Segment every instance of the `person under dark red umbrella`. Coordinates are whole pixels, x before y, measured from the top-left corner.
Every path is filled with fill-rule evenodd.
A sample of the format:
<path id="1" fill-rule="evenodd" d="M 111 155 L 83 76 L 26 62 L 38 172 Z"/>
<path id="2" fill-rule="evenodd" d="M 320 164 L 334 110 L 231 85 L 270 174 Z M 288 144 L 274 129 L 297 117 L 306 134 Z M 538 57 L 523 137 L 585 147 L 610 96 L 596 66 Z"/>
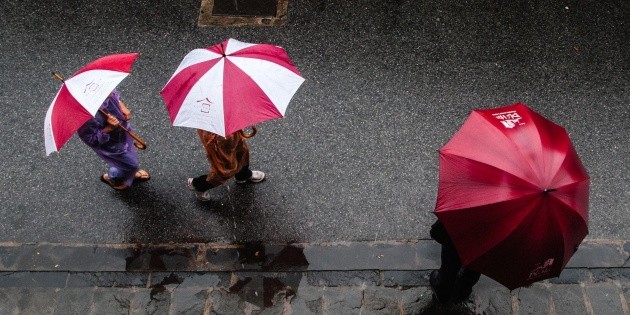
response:
<path id="1" fill-rule="evenodd" d="M 559 276 L 579 245 L 588 233 L 589 176 L 569 138 L 565 129 L 522 104 L 518 103 L 496 108 L 474 110 L 460 128 L 440 150 L 438 193 L 434 212 L 452 242 L 462 266 L 476 271 L 502 284 L 510 290 L 531 285 L 536 282 Z"/>
<path id="2" fill-rule="evenodd" d="M 459 303 L 467 300 L 472 292 L 473 286 L 478 282 L 481 274 L 468 268 L 463 268 L 459 256 L 453 243 L 444 227 L 438 219 L 431 227 L 430 236 L 441 245 L 441 264 L 439 269 L 430 273 L 430 285 L 434 294 L 435 299 L 441 304 Z"/>

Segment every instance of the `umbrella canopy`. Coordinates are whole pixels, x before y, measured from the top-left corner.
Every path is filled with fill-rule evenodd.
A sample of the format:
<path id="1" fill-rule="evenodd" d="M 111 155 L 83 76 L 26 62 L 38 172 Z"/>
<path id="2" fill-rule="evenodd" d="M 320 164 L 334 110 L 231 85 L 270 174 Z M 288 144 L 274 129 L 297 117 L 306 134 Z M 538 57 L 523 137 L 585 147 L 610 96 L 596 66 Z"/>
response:
<path id="1" fill-rule="evenodd" d="M 47 112 L 44 125 L 44 133 L 46 153 L 48 155 L 53 152 L 57 152 L 86 121 L 94 117 L 100 106 L 119 83 L 128 76 L 132 65 L 139 54 L 134 52 L 127 54 L 117 54 L 104 56 L 86 65 L 69 78 L 65 80 L 51 104 Z"/>
<path id="2" fill-rule="evenodd" d="M 435 213 L 445 227 L 459 254 L 463 265 L 484 274 L 511 289 L 527 285 L 540 280 L 558 276 L 588 232 L 588 212 L 589 178 L 564 128 L 558 126 L 520 103 L 505 107 L 473 111 L 460 129 L 440 151 L 440 163 L 438 193 Z"/>
<path id="3" fill-rule="evenodd" d="M 186 56 L 161 92 L 170 116 L 172 125 L 201 129 L 225 136 L 251 125 L 271 119 L 283 117 L 289 102 L 304 80 L 291 61 L 283 48 L 267 44 L 253 44 L 241 42 L 233 39 L 229 39 L 219 44 L 205 49 L 195 49 Z"/>

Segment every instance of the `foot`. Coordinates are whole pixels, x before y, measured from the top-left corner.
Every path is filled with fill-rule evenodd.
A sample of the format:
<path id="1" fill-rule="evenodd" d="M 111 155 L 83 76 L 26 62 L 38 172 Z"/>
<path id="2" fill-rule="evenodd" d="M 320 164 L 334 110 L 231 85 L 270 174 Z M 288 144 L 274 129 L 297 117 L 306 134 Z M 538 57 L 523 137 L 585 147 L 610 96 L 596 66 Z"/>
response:
<path id="1" fill-rule="evenodd" d="M 429 283 L 430 281 L 430 287 L 432 291 L 434 299 L 440 304 L 446 304 L 450 302 L 450 297 L 448 293 L 440 286 L 440 275 L 438 270 L 435 270 L 430 273 Z"/>
<path id="2" fill-rule="evenodd" d="M 147 181 L 150 179 L 150 175 L 146 170 L 140 169 L 135 173 L 134 178 L 134 182 L 140 182 Z"/>
<path id="3" fill-rule="evenodd" d="M 265 173 L 261 171 L 259 171 L 253 170 L 250 178 L 245 180 L 236 180 L 236 183 L 239 184 L 243 184 L 248 182 L 257 183 L 263 181 L 265 178 Z"/>
<path id="4" fill-rule="evenodd" d="M 201 201 L 208 201 L 212 200 L 210 193 L 211 189 L 204 192 L 197 191 L 194 187 L 193 184 L 193 178 L 188 178 L 187 181 L 187 185 L 186 183 L 187 188 L 194 192 L 197 199 Z"/>
<path id="5" fill-rule="evenodd" d="M 186 185 L 188 189 L 192 191 L 196 191 L 193 185 L 193 178 L 189 178 L 187 179 L 187 183 Z"/>
<path id="6" fill-rule="evenodd" d="M 128 187 L 126 184 L 122 183 L 116 183 L 111 180 L 110 179 L 107 173 L 106 173 L 102 175 L 100 179 L 101 181 L 107 184 L 111 187 L 116 190 L 124 190 L 128 188 Z"/>

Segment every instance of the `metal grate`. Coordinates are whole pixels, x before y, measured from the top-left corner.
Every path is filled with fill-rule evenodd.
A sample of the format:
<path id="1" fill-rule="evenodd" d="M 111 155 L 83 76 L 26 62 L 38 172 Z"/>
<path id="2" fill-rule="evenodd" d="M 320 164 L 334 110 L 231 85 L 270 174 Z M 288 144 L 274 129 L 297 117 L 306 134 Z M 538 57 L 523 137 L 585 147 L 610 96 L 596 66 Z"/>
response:
<path id="1" fill-rule="evenodd" d="M 198 23 L 200 26 L 217 25 L 230 25 L 234 26 L 249 25 L 280 25 L 285 24 L 288 0 L 202 0 Z"/>

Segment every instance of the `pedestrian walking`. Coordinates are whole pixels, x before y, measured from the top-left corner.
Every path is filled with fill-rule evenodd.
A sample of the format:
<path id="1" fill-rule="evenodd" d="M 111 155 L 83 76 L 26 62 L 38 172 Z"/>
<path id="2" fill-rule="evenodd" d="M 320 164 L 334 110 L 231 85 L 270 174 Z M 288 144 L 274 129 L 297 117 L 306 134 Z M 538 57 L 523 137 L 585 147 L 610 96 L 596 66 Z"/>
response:
<path id="1" fill-rule="evenodd" d="M 128 188 L 135 182 L 142 181 L 146 181 L 150 179 L 150 175 L 146 170 L 140 169 L 137 155 L 137 151 L 134 145 L 134 140 L 124 128 L 130 131 L 131 127 L 129 121 L 131 118 L 131 112 L 121 98 L 119 91 L 114 90 L 107 98 L 100 107 L 94 118 L 87 121 L 78 129 L 77 133 L 83 142 L 93 149 L 97 156 L 107 163 L 108 167 L 108 171 L 101 176 L 101 181 L 107 184 L 117 190 L 123 190 Z"/>
<path id="2" fill-rule="evenodd" d="M 434 293 L 434 297 L 438 303 L 443 304 L 459 303 L 467 300 L 472 292 L 472 288 L 478 281 L 480 277 L 480 273 L 470 269 L 462 267 L 460 258 L 452 241 L 441 222 L 438 219 L 431 227 L 430 236 L 439 243 L 441 244 L 441 264 L 439 270 L 434 270 L 430 275 L 430 285 Z"/>
<path id="3" fill-rule="evenodd" d="M 188 178 L 187 182 L 187 186 L 190 190 L 194 191 L 197 198 L 202 201 L 211 201 L 210 190 L 221 185 L 232 177 L 234 177 L 237 184 L 252 183 L 257 183 L 263 181 L 265 177 L 265 173 L 257 170 L 251 170 L 249 166 L 250 158 L 250 153 L 246 138 L 251 136 L 246 136 L 242 129 L 226 137 L 221 136 L 211 132 L 200 129 L 197 130 L 198 135 L 206 151 L 208 161 L 210 164 L 210 170 L 207 175 L 203 175 L 193 178 Z"/>

